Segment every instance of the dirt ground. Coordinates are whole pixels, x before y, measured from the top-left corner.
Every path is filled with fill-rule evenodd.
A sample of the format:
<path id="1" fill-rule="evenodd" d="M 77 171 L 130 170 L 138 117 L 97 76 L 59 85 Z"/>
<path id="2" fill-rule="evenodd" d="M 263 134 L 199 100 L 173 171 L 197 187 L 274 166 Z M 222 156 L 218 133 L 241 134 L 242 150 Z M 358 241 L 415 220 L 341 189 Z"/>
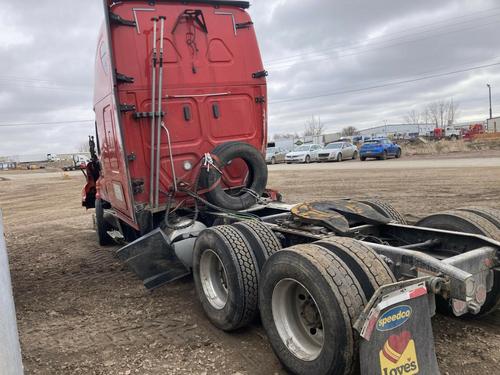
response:
<path id="1" fill-rule="evenodd" d="M 151 292 L 146 291 L 139 280 L 112 255 L 116 247 L 102 248 L 97 245 L 95 233 L 92 229 L 92 213 L 81 208 L 79 200 L 84 177 L 75 172 L 68 173 L 44 171 L 0 172 L 0 206 L 3 211 L 24 364 L 27 374 L 283 374 L 280 364 L 272 352 L 260 323 L 236 333 L 226 334 L 212 327 L 204 316 L 195 294 L 192 279 L 188 278 Z M 435 211 L 475 204 L 500 208 L 500 157 L 465 158 L 456 156 L 452 159 L 408 159 L 366 162 L 352 161 L 340 163 L 301 165 L 277 165 L 270 168 L 270 186 L 281 190 L 288 202 L 345 197 L 377 197 L 387 200 L 413 220 Z M 497 374 L 500 358 L 500 310 L 483 320 L 466 321 L 439 316 L 433 319 L 437 355 L 442 374 Z"/>

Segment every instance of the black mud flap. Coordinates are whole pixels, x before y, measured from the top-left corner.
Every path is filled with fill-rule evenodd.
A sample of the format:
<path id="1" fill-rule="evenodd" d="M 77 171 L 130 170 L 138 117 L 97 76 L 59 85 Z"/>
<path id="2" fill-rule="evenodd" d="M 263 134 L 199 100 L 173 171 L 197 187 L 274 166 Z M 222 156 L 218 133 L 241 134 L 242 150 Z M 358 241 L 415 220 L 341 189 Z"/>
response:
<path id="1" fill-rule="evenodd" d="M 363 315 L 356 323 L 356 327 L 360 332 L 360 366 L 361 374 L 402 375 L 435 375 L 439 373 L 434 347 L 434 342 L 430 316 L 434 314 L 433 295 L 428 293 L 425 281 L 420 282 L 390 291 L 386 293 L 376 293 L 365 310 Z"/>
<path id="2" fill-rule="evenodd" d="M 158 287 L 163 284 L 173 281 L 190 274 L 190 270 L 182 264 L 176 255 L 174 250 L 164 232 L 159 227 L 145 235 L 118 250 L 117 254 L 120 259 L 130 266 L 143 282 L 146 289 L 152 289 Z"/>

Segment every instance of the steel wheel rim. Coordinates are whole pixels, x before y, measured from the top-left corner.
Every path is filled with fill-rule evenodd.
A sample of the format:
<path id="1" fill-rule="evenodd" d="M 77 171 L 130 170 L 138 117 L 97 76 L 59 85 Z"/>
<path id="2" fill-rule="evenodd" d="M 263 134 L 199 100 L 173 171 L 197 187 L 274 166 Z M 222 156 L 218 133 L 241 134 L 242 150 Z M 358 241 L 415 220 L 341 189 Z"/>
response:
<path id="1" fill-rule="evenodd" d="M 212 250 L 209 249 L 204 251 L 200 260 L 200 278 L 204 294 L 211 306 L 218 310 L 224 309 L 228 299 L 227 274 L 223 264 L 218 255 Z"/>
<path id="2" fill-rule="evenodd" d="M 324 344 L 324 330 L 322 317 L 316 302 L 308 290 L 299 282 L 293 279 L 288 278 L 279 281 L 274 288 L 272 296 L 272 310 L 274 323 L 282 341 L 291 353 L 298 358 L 305 361 L 312 361 L 319 357 L 322 351 Z"/>

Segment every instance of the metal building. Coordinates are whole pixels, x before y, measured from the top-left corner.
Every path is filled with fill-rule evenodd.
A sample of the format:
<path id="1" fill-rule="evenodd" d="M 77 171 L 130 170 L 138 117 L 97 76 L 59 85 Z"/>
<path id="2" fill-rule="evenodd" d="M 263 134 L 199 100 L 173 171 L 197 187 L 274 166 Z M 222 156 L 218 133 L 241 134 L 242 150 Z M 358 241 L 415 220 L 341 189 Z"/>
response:
<path id="1" fill-rule="evenodd" d="M 487 131 L 490 132 L 500 132 L 500 117 L 493 117 L 495 118 L 488 119 L 487 122 Z"/>
<path id="2" fill-rule="evenodd" d="M 435 124 L 386 124 L 372 127 L 360 130 L 359 133 L 360 135 L 373 137 L 378 136 L 385 136 L 397 134 L 411 134 L 426 135 L 435 128 Z"/>

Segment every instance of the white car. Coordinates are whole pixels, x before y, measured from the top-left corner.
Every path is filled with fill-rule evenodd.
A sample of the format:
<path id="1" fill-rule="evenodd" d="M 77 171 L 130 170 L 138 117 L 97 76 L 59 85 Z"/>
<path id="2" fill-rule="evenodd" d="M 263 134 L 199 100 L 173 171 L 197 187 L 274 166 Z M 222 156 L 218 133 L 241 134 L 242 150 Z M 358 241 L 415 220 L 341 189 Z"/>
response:
<path id="1" fill-rule="evenodd" d="M 285 161 L 285 156 L 287 152 L 287 151 L 279 147 L 268 147 L 266 151 L 265 159 L 267 164 L 271 164 L 282 163 Z"/>
<path id="2" fill-rule="evenodd" d="M 309 163 L 317 160 L 317 152 L 321 149 L 321 145 L 317 144 L 309 144 L 300 146 L 295 150 L 286 154 L 285 159 L 286 164 L 294 163 Z"/>
<path id="3" fill-rule="evenodd" d="M 358 150 L 356 146 L 350 143 L 346 142 L 334 142 L 329 144 L 322 149 L 318 151 L 318 161 L 339 161 L 350 159 L 356 159 L 358 156 Z"/>

